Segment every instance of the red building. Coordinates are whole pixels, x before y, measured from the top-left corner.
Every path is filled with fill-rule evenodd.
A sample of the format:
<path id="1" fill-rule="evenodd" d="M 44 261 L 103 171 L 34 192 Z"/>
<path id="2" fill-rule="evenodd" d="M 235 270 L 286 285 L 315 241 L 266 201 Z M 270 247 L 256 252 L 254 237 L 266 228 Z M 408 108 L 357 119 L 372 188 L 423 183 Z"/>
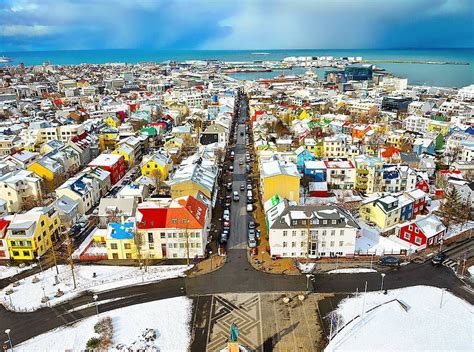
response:
<path id="1" fill-rule="evenodd" d="M 416 187 L 417 185 L 417 188 L 428 194 L 429 192 L 429 186 L 428 182 L 421 177 L 418 177 Z"/>
<path id="2" fill-rule="evenodd" d="M 420 214 L 423 214 L 426 209 L 426 193 L 419 189 L 417 189 L 406 193 L 412 200 L 413 198 L 413 217 L 415 217 Z"/>
<path id="3" fill-rule="evenodd" d="M 111 184 L 113 185 L 119 181 L 126 173 L 126 164 L 123 156 L 116 154 L 107 154 L 105 153 L 100 155 L 89 163 L 89 166 L 97 166 L 111 173 Z"/>
<path id="4" fill-rule="evenodd" d="M 2 219 L 0 219 L 0 260 L 5 260 L 10 258 L 9 253 L 6 236 L 7 238 L 7 230 L 8 226 L 10 223 L 10 221 Z"/>
<path id="5" fill-rule="evenodd" d="M 406 223 L 399 226 L 398 238 L 408 242 L 416 246 L 424 247 L 437 245 L 444 236 L 446 228 L 435 214 L 431 214 L 423 217 L 418 217 L 418 219 L 410 223 Z"/>

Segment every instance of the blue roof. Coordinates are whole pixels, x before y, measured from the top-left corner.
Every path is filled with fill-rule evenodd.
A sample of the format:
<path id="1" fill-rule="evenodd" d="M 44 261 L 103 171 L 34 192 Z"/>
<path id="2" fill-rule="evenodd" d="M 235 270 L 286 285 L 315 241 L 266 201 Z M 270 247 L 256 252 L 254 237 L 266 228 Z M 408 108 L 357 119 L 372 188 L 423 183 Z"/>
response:
<path id="1" fill-rule="evenodd" d="M 110 223 L 109 226 L 112 227 L 111 237 L 115 239 L 131 239 L 134 237 L 133 228 L 134 224 L 131 222 L 127 222 L 123 224 L 119 223 Z"/>

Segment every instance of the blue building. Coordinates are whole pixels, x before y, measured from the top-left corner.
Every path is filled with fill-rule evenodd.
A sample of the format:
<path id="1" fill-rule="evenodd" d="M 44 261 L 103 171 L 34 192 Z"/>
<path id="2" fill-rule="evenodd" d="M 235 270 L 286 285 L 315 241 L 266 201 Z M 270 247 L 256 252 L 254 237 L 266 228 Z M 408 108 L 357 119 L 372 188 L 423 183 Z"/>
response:
<path id="1" fill-rule="evenodd" d="M 325 163 L 322 161 L 313 160 L 315 161 L 305 161 L 304 164 L 304 175 L 312 177 L 315 182 L 325 182 L 327 178 L 326 174 L 327 170 Z"/>
<path id="2" fill-rule="evenodd" d="M 316 160 L 316 157 L 304 147 L 299 147 L 295 152 L 297 155 L 297 163 L 296 161 L 298 172 L 303 173 L 304 171 L 304 165 L 305 161 L 312 161 Z"/>
<path id="3" fill-rule="evenodd" d="M 399 206 L 401 207 L 400 214 L 400 221 L 405 221 L 409 220 L 413 218 L 413 204 L 414 204 L 413 200 L 408 197 L 402 194 L 399 198 Z"/>

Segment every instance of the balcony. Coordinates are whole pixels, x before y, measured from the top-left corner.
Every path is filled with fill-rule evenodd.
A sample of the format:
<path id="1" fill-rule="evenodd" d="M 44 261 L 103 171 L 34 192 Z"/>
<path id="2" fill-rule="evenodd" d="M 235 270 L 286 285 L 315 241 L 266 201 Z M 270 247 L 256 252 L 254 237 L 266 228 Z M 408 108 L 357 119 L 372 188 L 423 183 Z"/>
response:
<path id="1" fill-rule="evenodd" d="M 366 169 L 357 169 L 357 174 L 362 175 L 366 175 L 370 172 Z"/>

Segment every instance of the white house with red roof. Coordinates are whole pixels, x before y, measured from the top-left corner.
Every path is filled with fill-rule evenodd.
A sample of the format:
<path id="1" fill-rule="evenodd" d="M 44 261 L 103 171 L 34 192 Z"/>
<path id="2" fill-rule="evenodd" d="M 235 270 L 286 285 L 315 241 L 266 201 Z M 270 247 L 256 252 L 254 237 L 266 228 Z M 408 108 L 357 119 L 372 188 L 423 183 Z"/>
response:
<path id="1" fill-rule="evenodd" d="M 196 256 L 201 257 L 205 256 L 210 224 L 209 202 L 206 204 L 192 196 L 178 197 L 168 202 L 156 201 L 149 201 L 138 206 L 136 216 L 138 232 L 142 234 L 144 255 L 151 259 L 170 258 L 193 258 Z"/>

